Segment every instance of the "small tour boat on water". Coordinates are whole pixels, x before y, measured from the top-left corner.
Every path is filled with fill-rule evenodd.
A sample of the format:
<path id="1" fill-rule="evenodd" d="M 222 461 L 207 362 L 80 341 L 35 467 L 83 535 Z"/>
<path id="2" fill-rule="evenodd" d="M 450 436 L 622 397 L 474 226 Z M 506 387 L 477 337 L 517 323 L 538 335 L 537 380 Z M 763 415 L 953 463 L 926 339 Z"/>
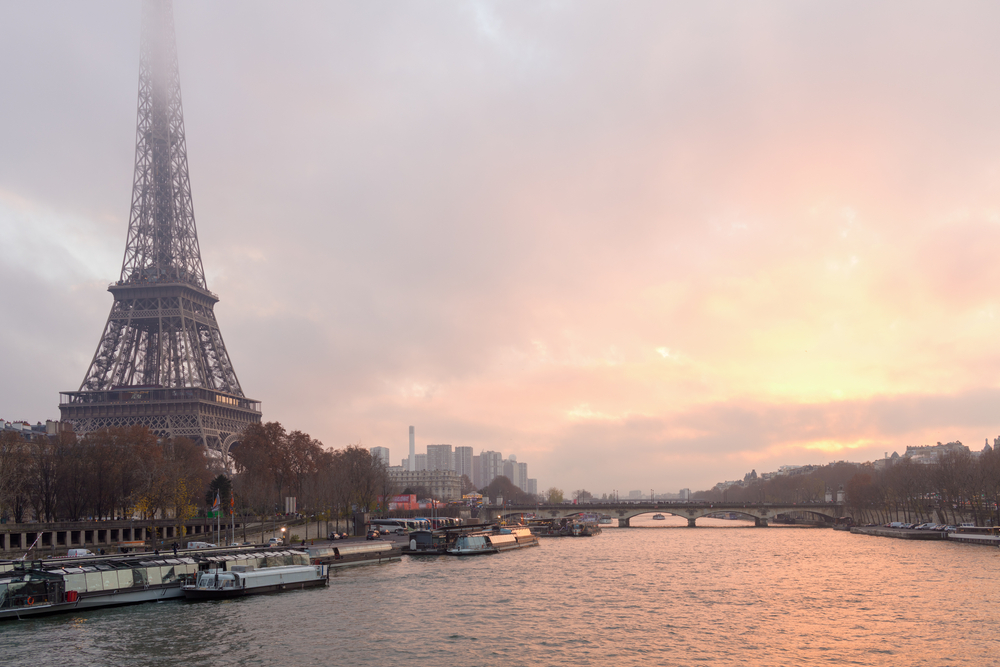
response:
<path id="1" fill-rule="evenodd" d="M 252 566 L 234 566 L 228 571 L 211 571 L 200 573 L 195 584 L 182 586 L 182 592 L 185 598 L 189 600 L 224 599 L 328 585 L 329 570 L 327 565 L 292 565 L 274 567 L 257 570 Z"/>
<path id="2" fill-rule="evenodd" d="M 452 546 L 447 549 L 447 553 L 454 555 L 473 555 L 493 553 L 534 546 L 538 546 L 538 539 L 526 526 L 503 527 L 495 525 L 492 530 L 459 535 Z"/>
<path id="3" fill-rule="evenodd" d="M 658 514 L 653 515 L 653 520 L 665 520 L 665 516 L 662 514 Z"/>

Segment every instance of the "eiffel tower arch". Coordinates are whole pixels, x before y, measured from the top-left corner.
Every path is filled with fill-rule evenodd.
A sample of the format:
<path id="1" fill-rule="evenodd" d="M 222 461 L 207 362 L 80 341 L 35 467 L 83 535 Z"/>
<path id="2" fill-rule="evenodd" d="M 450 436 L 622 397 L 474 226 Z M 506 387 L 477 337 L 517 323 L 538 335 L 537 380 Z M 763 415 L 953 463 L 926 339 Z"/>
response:
<path id="1" fill-rule="evenodd" d="M 78 391 L 60 392 L 60 415 L 79 435 L 110 427 L 144 425 L 161 437 L 186 437 L 205 446 L 225 459 L 245 427 L 261 421 L 260 401 L 245 397 L 226 349 L 213 309 L 219 297 L 208 290 L 198 243 L 188 169 L 174 26 L 171 0 L 145 0 L 143 7 L 134 180 L 125 252 L 119 279 L 108 287 L 115 300 L 92 361 Z"/>

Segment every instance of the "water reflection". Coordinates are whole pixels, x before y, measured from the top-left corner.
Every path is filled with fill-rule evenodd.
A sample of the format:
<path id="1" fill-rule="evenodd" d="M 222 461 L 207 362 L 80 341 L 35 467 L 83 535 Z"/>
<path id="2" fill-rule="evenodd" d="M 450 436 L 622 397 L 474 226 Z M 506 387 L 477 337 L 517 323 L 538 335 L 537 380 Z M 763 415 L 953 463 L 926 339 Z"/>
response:
<path id="1" fill-rule="evenodd" d="M 639 521 L 671 530 L 609 529 L 596 538 L 546 538 L 540 548 L 485 557 L 405 559 L 399 563 L 336 573 L 330 587 L 226 602 L 190 603 L 175 601 L 0 625 L 0 650 L 7 665 L 36 665 L 58 647 L 60 665 L 123 664 L 160 665 L 377 665 L 400 664 L 467 665 L 688 665 L 696 663 L 735 665 L 992 665 L 997 643 L 989 630 L 995 625 L 998 586 L 992 574 L 999 555 L 995 549 L 935 542 L 908 542 L 853 535 L 832 530 L 789 527 L 751 528 L 751 523 L 699 518 L 699 529 L 686 529 L 686 520 L 668 517 L 662 521 Z"/>

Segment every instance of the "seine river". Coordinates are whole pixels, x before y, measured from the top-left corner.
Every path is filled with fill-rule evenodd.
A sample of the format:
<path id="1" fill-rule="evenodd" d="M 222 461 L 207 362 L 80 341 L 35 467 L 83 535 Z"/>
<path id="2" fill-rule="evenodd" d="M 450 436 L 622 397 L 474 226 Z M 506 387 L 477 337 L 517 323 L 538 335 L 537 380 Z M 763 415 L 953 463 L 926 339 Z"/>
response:
<path id="1" fill-rule="evenodd" d="M 1000 586 L 998 549 L 940 542 L 914 542 L 797 527 L 754 528 L 730 521 L 699 520 L 699 527 L 611 529 L 594 538 L 544 538 L 540 548 L 482 557 L 404 558 L 401 563 L 357 568 L 333 575 L 330 587 L 226 602 L 173 601 L 0 624 L 2 665 L 135 665 L 416 665 L 437 667 L 531 665 L 979 665 L 1000 664 Z"/>

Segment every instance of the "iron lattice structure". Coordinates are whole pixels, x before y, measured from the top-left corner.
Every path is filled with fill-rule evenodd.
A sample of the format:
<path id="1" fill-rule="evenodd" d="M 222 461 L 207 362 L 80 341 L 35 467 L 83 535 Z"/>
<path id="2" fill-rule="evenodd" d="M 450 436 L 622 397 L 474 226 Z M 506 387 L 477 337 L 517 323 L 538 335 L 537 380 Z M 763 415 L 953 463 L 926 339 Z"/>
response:
<path id="1" fill-rule="evenodd" d="M 208 290 L 200 253 L 191 194 L 171 0 L 146 0 L 143 9 L 134 182 L 126 246 L 119 280 L 108 287 L 115 300 L 92 362 L 78 391 L 61 393 L 61 419 L 72 423 L 78 434 L 119 426 L 145 425 L 162 437 L 187 437 L 225 455 L 247 425 L 261 422 L 260 403 L 244 396 L 213 312 L 219 297 Z"/>

